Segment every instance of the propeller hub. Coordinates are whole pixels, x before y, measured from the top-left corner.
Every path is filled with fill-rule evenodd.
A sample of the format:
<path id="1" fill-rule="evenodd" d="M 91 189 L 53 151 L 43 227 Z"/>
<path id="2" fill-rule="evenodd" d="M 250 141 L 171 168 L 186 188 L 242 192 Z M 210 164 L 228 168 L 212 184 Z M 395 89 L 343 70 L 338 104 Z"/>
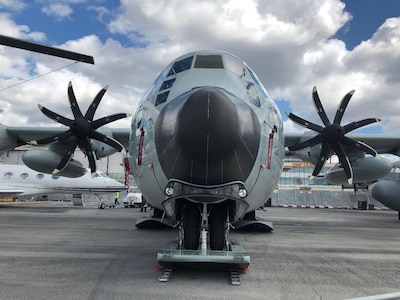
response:
<path id="1" fill-rule="evenodd" d="M 85 118 L 81 117 L 76 119 L 71 123 L 70 128 L 70 129 L 73 135 L 77 137 L 78 139 L 82 139 L 87 138 L 92 130 L 92 127 L 90 123 Z"/>
<path id="2" fill-rule="evenodd" d="M 326 142 L 333 144 L 337 143 L 344 137 L 345 133 L 344 129 L 341 125 L 337 124 L 333 124 L 325 126 L 321 134 L 323 136 L 323 140 Z"/>

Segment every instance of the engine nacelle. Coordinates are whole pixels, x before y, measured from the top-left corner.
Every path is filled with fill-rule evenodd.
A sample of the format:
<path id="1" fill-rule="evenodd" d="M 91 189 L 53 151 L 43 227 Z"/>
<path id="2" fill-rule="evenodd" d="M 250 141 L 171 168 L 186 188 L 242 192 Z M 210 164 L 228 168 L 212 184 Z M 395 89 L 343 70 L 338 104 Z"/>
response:
<path id="1" fill-rule="evenodd" d="M 374 184 L 372 188 L 371 193 L 374 199 L 375 199 L 387 207 L 396 211 L 400 211 L 400 185 L 398 179 L 392 180 L 388 179 L 382 180 Z"/>
<path id="2" fill-rule="evenodd" d="M 390 161 L 384 158 L 366 157 L 351 161 L 351 165 L 353 172 L 353 183 L 357 183 L 370 182 L 374 181 L 385 176 L 391 171 L 392 165 Z M 347 179 L 345 173 L 343 169 L 340 165 L 336 165 L 328 170 L 325 175 L 326 180 L 330 183 L 340 185 L 347 184 Z"/>
<path id="3" fill-rule="evenodd" d="M 114 148 L 102 142 L 92 139 L 91 142 L 92 148 L 96 158 L 98 159 L 109 156 L 117 152 L 118 151 Z M 106 127 L 102 127 L 95 130 L 109 137 L 112 137 L 112 133 L 110 129 Z M 80 147 L 81 151 L 84 152 L 84 149 Z"/>
<path id="4" fill-rule="evenodd" d="M 58 165 L 62 159 L 62 155 L 56 153 L 52 151 L 44 149 L 34 149 L 27 151 L 23 154 L 22 159 L 25 165 L 34 170 L 42 173 L 51 174 Z M 67 177 L 74 178 L 82 176 L 87 172 L 87 170 L 82 163 L 76 160 L 71 159 L 63 170 L 62 170 L 56 175 Z"/>

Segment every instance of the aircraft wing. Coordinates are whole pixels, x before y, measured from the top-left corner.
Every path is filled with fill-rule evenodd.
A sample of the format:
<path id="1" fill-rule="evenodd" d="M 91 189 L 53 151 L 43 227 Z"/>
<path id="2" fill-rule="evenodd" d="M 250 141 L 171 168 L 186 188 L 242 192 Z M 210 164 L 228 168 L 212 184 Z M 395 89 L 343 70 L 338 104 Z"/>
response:
<path id="1" fill-rule="evenodd" d="M 375 149 L 379 153 L 388 153 L 396 155 L 400 155 L 400 136 L 383 135 L 373 134 L 348 134 L 347 136 L 353 140 L 360 141 L 370 146 Z M 285 133 L 285 148 L 299 143 L 305 140 L 314 136 L 316 134 L 311 135 L 307 135 L 303 133 Z"/>
<path id="2" fill-rule="evenodd" d="M 21 194 L 24 193 L 24 190 L 12 189 L 0 189 L 0 197 L 7 197 L 16 196 Z"/>
<path id="3" fill-rule="evenodd" d="M 17 141 L 17 145 L 21 145 L 25 144 L 30 141 L 42 139 L 54 135 L 59 134 L 65 131 L 67 129 L 64 127 L 10 127 L 6 126 L 5 129 L 6 134 Z M 108 128 L 111 132 L 113 138 L 117 140 L 126 148 L 128 149 L 130 128 Z"/>

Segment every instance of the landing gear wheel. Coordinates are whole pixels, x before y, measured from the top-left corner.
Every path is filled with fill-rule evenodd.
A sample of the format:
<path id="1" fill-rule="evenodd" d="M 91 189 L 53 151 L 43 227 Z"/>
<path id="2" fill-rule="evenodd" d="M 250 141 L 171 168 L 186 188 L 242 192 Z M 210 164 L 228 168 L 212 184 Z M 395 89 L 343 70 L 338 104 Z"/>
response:
<path id="1" fill-rule="evenodd" d="M 190 205 L 185 208 L 183 218 L 184 240 L 184 245 L 185 249 L 192 250 L 197 250 L 199 246 L 200 232 L 200 223 L 201 223 L 199 210 L 196 205 Z"/>
<path id="2" fill-rule="evenodd" d="M 210 234 L 210 246 L 211 250 L 223 250 L 225 243 L 225 232 L 226 212 L 226 208 L 219 206 L 214 206 L 210 212 L 209 220 Z"/>

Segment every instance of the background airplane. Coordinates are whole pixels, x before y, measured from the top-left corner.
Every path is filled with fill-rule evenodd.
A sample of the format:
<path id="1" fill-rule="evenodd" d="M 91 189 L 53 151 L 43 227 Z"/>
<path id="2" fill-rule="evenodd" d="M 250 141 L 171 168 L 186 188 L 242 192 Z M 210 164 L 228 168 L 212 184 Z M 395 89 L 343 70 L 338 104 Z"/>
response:
<path id="1" fill-rule="evenodd" d="M 87 155 L 92 173 L 96 170 L 95 159 L 123 150 L 127 146 L 130 169 L 145 199 L 154 209 L 154 218 L 137 224 L 139 228 L 158 222 L 166 224 L 164 214 L 173 222 L 168 224 L 180 227 L 177 248 L 195 251 L 201 249 L 201 254 L 207 254 L 206 249 L 232 251 L 235 247 L 229 239 L 229 228 L 262 228 L 272 231 L 272 223 L 256 219 L 255 212 L 271 195 L 279 179 L 282 170 L 285 148 L 301 158 L 316 165 L 312 176 L 317 176 L 323 165 L 334 151 L 341 161 L 335 173 L 343 183 L 354 183 L 366 180 L 371 181 L 386 175 L 392 167 L 387 160 L 379 158 L 378 152 L 399 153 L 400 137 L 391 137 L 347 135 L 351 131 L 380 120 L 373 117 L 341 125 L 341 120 L 354 91 L 344 95 L 332 122 L 327 116 L 315 88 L 312 92 L 312 97 L 323 125 L 314 124 L 288 112 L 289 119 L 315 132 L 300 134 L 284 134 L 281 116 L 274 102 L 249 66 L 239 58 L 226 52 L 210 50 L 189 53 L 174 60 L 162 71 L 140 103 L 129 129 L 107 129 L 101 126 L 128 115 L 120 114 L 93 120 L 94 114 L 106 90 L 102 89 L 96 96 L 85 114 L 81 113 L 70 82 L 67 91 L 74 119 L 68 119 L 41 106 L 40 110 L 48 117 L 70 128 L 27 128 L 2 126 L 0 136 L 4 142 L 0 150 L 5 151 L 21 143 L 50 144 L 49 149 L 30 150 L 25 153 L 24 163 L 38 171 L 57 173 L 69 170 L 76 145 Z M 246 263 L 239 263 L 239 267 L 246 267 Z"/>
<path id="2" fill-rule="evenodd" d="M 40 173 L 33 170 L 24 165 L 0 164 L 0 197 L 20 197 L 44 195 L 57 194 L 96 194 L 96 195 L 126 190 L 127 187 L 98 170 L 96 172 L 96 176 L 93 178 L 89 172 L 80 177 L 76 178 L 70 178 Z"/>

